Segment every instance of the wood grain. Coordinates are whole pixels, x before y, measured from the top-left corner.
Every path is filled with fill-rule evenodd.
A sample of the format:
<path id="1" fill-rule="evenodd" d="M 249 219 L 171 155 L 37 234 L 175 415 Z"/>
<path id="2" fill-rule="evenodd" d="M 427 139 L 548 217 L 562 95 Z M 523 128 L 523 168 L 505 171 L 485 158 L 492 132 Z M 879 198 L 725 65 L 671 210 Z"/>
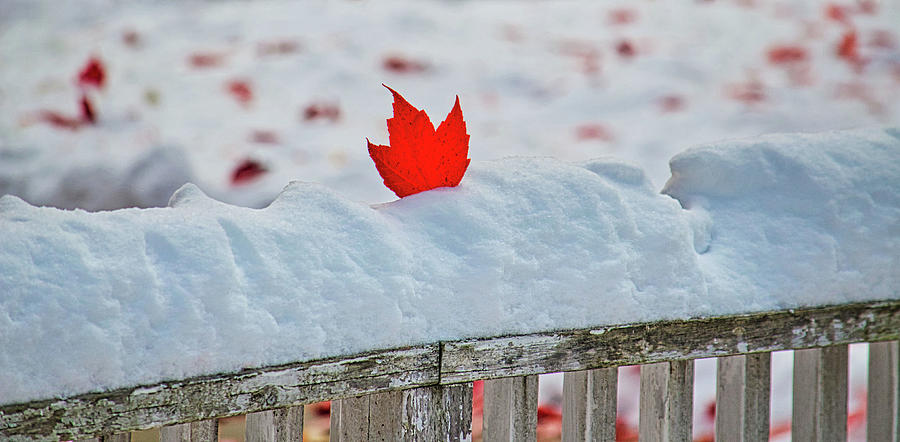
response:
<path id="1" fill-rule="evenodd" d="M 641 366 L 639 440 L 643 442 L 690 442 L 692 438 L 693 394 L 693 360 L 679 360 L 677 361 L 656 363 Z"/>
<path id="2" fill-rule="evenodd" d="M 823 442 L 828 441 L 845 441 L 847 436 L 847 419 L 848 349 L 846 345 L 840 345 L 829 347 L 800 350 L 794 351 L 793 392 L 792 425 L 792 440 Z"/>
<path id="3" fill-rule="evenodd" d="M 716 440 L 743 442 L 765 441 L 769 439 L 770 418 L 769 414 L 771 382 L 771 353 L 758 353 L 754 354 L 731 356 L 718 358 L 715 426 Z"/>
<path id="4" fill-rule="evenodd" d="M 538 380 L 536 375 L 499 379 L 484 381 L 484 394 L 483 437 L 485 441 L 498 442 L 531 442 L 536 441 Z"/>
<path id="5" fill-rule="evenodd" d="M 0 406 L 0 440 L 60 440 L 79 439 L 181 423 L 204 420 L 377 392 L 469 382 L 477 380 L 679 360 L 865 342 L 900 339 L 900 300 L 894 300 L 709 318 L 622 325 L 487 338 L 470 339 L 273 366 L 101 392 Z"/>
<path id="6" fill-rule="evenodd" d="M 869 343 L 869 364 L 867 398 L 867 440 L 871 442 L 900 442 L 900 388 L 900 378 L 900 356 L 900 352 L 897 341 Z"/>
<path id="7" fill-rule="evenodd" d="M 603 442 L 607 441 L 614 442 L 616 437 L 617 395 L 617 366 L 599 369 L 565 373 L 563 388 L 563 411 L 562 442 L 585 442 L 590 441 Z"/>
<path id="8" fill-rule="evenodd" d="M 246 418 L 245 437 L 245 442 L 302 442 L 303 424 L 303 406 L 295 406 L 247 414 Z"/>

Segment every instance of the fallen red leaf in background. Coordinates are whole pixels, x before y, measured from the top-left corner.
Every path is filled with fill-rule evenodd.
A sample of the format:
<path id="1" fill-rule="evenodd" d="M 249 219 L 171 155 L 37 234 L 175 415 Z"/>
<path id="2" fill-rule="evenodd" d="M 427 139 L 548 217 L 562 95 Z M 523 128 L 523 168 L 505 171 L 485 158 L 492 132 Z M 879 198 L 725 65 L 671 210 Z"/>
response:
<path id="1" fill-rule="evenodd" d="M 614 140 L 612 133 L 603 125 L 598 123 L 590 123 L 588 124 L 583 124 L 576 127 L 576 136 L 578 140 L 597 140 L 610 142 Z"/>
<path id="2" fill-rule="evenodd" d="M 893 50 L 897 49 L 897 42 L 892 32 L 885 30 L 873 30 L 868 45 L 871 47 L 888 50 Z"/>
<path id="3" fill-rule="evenodd" d="M 219 66 L 224 62 L 225 55 L 218 53 L 201 53 L 200 52 L 191 54 L 188 58 L 188 64 L 194 68 L 207 68 Z"/>
<path id="4" fill-rule="evenodd" d="M 281 141 L 278 136 L 275 132 L 268 130 L 255 130 L 251 132 L 250 140 L 255 143 L 266 144 L 277 144 Z"/>
<path id="5" fill-rule="evenodd" d="M 727 93 L 730 98 L 749 104 L 753 104 L 761 102 L 766 99 L 765 87 L 762 82 L 755 80 L 751 80 L 743 83 L 734 84 L 727 86 Z"/>
<path id="6" fill-rule="evenodd" d="M 616 429 L 616 442 L 637 442 L 639 434 L 638 429 L 633 426 L 629 425 L 623 418 L 617 416 L 615 425 Z"/>
<path id="7" fill-rule="evenodd" d="M 132 48 L 136 48 L 140 46 L 140 36 L 135 30 L 131 29 L 126 29 L 128 30 L 123 31 L 122 36 L 123 43 L 127 46 Z"/>
<path id="8" fill-rule="evenodd" d="M 876 14 L 879 5 L 877 1 L 871 0 L 858 0 L 857 2 L 858 12 L 865 14 Z"/>
<path id="9" fill-rule="evenodd" d="M 825 13 L 826 17 L 834 21 L 844 24 L 848 25 L 850 24 L 848 11 L 846 7 L 832 3 L 828 3 L 825 8 Z"/>
<path id="10" fill-rule="evenodd" d="M 257 53 L 262 56 L 273 55 L 283 55 L 295 53 L 300 50 L 300 43 L 294 40 L 278 40 L 276 41 L 260 42 L 257 46 Z"/>
<path id="11" fill-rule="evenodd" d="M 84 123 L 83 119 L 68 116 L 56 111 L 43 110 L 39 112 L 36 117 L 38 121 L 47 123 L 54 127 L 71 130 L 76 130 L 86 123 Z"/>
<path id="12" fill-rule="evenodd" d="M 560 437 L 562 430 L 562 411 L 556 406 L 545 404 L 540 404 L 537 409 L 537 427 L 536 431 L 538 440 L 543 440 Z"/>
<path id="13" fill-rule="evenodd" d="M 617 25 L 626 24 L 630 23 L 635 22 L 637 18 L 637 14 L 634 10 L 626 8 L 620 8 L 609 11 L 609 23 Z"/>
<path id="14" fill-rule="evenodd" d="M 81 115 L 83 122 L 92 124 L 96 122 L 96 113 L 94 110 L 93 105 L 86 95 L 82 94 L 80 101 Z"/>
<path id="15" fill-rule="evenodd" d="M 101 59 L 92 56 L 78 74 L 78 85 L 84 87 L 93 87 L 101 90 L 104 87 L 106 78 L 106 71 Z"/>
<path id="16" fill-rule="evenodd" d="M 240 104 L 245 105 L 249 104 L 253 99 L 253 93 L 250 84 L 245 80 L 236 79 L 227 82 L 226 87 L 227 90 Z"/>
<path id="17" fill-rule="evenodd" d="M 384 58 L 383 63 L 383 68 L 391 72 L 400 73 L 415 73 L 422 72 L 428 69 L 427 63 L 409 58 L 401 55 L 389 55 Z"/>
<path id="18" fill-rule="evenodd" d="M 843 59 L 853 66 L 858 72 L 862 69 L 865 63 L 859 52 L 859 45 L 857 32 L 852 29 L 844 33 L 836 48 L 836 53 L 839 58 Z"/>
<path id="19" fill-rule="evenodd" d="M 338 105 L 334 103 L 327 103 L 322 102 L 318 103 L 313 103 L 306 106 L 303 111 L 303 120 L 310 121 L 322 119 L 334 122 L 338 121 L 340 117 L 340 109 Z"/>
<path id="20" fill-rule="evenodd" d="M 804 62 L 808 60 L 808 55 L 806 50 L 803 46 L 787 45 L 778 45 L 769 49 L 768 54 L 768 59 L 770 63 L 775 65 L 793 63 Z"/>
<path id="21" fill-rule="evenodd" d="M 264 166 L 256 161 L 251 159 L 245 159 L 233 170 L 231 177 L 231 185 L 238 185 L 245 184 L 259 177 L 269 171 Z"/>
<path id="22" fill-rule="evenodd" d="M 616 51 L 620 56 L 625 57 L 631 57 L 635 55 L 636 51 L 633 44 L 627 40 L 622 40 L 616 44 Z"/>
<path id="23" fill-rule="evenodd" d="M 416 109 L 394 90 L 385 86 L 393 95 L 393 117 L 387 120 L 389 136 L 389 146 L 375 145 L 367 140 L 369 153 L 386 186 L 401 198 L 410 195 L 439 187 L 452 187 L 459 184 L 470 162 L 467 157 L 469 138 L 457 96 L 454 106 L 447 117 L 436 130 L 425 111 Z"/>
<path id="24" fill-rule="evenodd" d="M 685 107 L 685 101 L 683 97 L 678 95 L 668 95 L 662 97 L 659 102 L 661 108 L 663 112 L 673 112 L 681 110 Z"/>

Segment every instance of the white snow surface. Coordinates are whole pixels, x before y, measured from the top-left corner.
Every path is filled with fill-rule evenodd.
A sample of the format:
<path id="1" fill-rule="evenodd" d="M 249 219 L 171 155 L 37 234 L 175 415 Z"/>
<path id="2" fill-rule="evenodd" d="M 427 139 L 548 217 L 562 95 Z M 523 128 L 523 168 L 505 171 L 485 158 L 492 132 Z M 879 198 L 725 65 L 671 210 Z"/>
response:
<path id="1" fill-rule="evenodd" d="M 656 192 L 640 169 L 606 158 L 573 165 L 545 157 L 474 161 L 459 187 L 433 190 L 376 206 L 355 202 L 320 184 L 291 182 L 266 209 L 243 208 L 215 201 L 189 183 L 173 194 L 169 207 L 95 212 L 34 207 L 15 196 L 0 197 L 0 397 L 0 403 L 13 403 L 254 367 L 442 340 L 897 297 L 900 244 L 900 129 L 869 130 L 811 135 L 786 135 L 717 144 L 688 151 L 672 159 L 673 176 L 664 191 L 678 199 Z"/>

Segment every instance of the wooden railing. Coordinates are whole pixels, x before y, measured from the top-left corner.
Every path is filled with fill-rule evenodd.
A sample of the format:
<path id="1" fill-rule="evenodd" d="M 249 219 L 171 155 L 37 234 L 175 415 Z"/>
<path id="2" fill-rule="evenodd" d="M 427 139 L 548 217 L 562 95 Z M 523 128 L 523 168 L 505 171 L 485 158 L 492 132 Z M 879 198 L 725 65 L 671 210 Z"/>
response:
<path id="1" fill-rule="evenodd" d="M 720 441 L 750 441 L 769 440 L 770 351 L 795 349 L 792 428 L 794 441 L 844 440 L 846 436 L 848 343 L 870 342 L 867 434 L 870 441 L 897 441 L 900 430 L 898 415 L 898 339 L 900 335 L 900 300 L 683 320 L 666 321 L 444 342 L 174 381 L 81 396 L 0 406 L 0 440 L 58 440 L 100 438 L 105 441 L 128 441 L 128 431 L 158 427 L 163 441 L 211 441 L 216 439 L 216 418 L 247 414 L 247 441 L 301 441 L 303 404 L 332 399 L 331 440 L 348 441 L 380 440 L 457 441 L 471 438 L 472 381 L 484 379 L 484 441 L 522 441 L 535 439 L 538 374 L 564 371 L 563 441 L 615 440 L 617 366 L 641 364 L 640 441 L 691 440 L 693 358 L 718 357 L 716 436 Z"/>

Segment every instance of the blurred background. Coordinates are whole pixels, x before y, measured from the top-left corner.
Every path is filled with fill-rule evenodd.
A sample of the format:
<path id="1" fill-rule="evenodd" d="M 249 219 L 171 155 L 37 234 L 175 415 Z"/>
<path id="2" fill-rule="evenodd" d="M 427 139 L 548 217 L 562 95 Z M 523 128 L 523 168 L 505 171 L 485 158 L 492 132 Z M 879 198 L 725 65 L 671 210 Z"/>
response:
<path id="1" fill-rule="evenodd" d="M 382 83 L 393 88 L 440 123 L 458 95 L 470 136 L 470 157 L 477 161 L 516 155 L 551 156 L 574 162 L 607 155 L 645 168 L 657 189 L 669 178 L 668 158 L 687 148 L 716 141 L 777 132 L 817 131 L 900 124 L 900 1 L 688 0 L 651 2 L 521 1 L 322 2 L 248 1 L 0 0 L 0 194 L 14 194 L 34 204 L 90 210 L 163 206 L 176 188 L 193 181 L 214 198 L 249 207 L 265 207 L 290 180 L 321 182 L 352 199 L 371 204 L 394 200 L 367 155 L 365 138 L 387 145 L 386 119 L 391 116 L 391 96 Z M 773 369 L 773 439 L 790 439 L 790 353 L 778 354 Z M 698 361 L 695 404 L 695 440 L 712 440 L 715 366 L 711 361 Z M 864 437 L 865 345 L 851 348 L 851 440 Z M 637 368 L 620 369 L 620 440 L 637 438 Z M 542 378 L 540 421 L 542 441 L 559 439 L 561 376 Z M 307 407 L 307 437 L 313 441 L 327 438 L 328 404 Z M 242 440 L 241 417 L 223 421 L 221 437 Z M 480 429 L 476 398 L 476 437 Z"/>

